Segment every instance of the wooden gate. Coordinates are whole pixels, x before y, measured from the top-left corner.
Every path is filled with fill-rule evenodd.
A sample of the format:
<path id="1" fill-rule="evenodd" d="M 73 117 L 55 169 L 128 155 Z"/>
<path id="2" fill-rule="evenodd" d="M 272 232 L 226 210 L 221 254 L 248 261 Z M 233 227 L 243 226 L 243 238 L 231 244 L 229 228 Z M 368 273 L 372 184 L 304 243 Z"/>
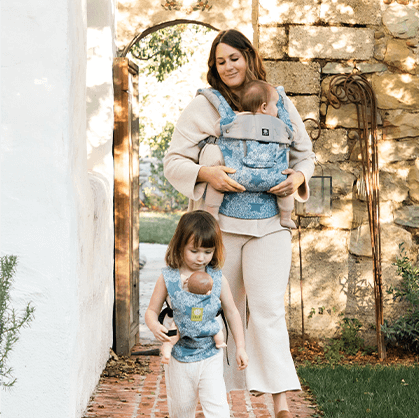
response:
<path id="1" fill-rule="evenodd" d="M 138 132 L 139 124 L 138 116 L 133 114 L 133 105 L 138 96 L 137 81 L 138 67 L 126 58 L 115 58 L 113 67 L 114 81 L 114 182 L 114 214 L 115 236 L 115 273 L 114 277 L 115 289 L 114 324 L 114 349 L 118 355 L 129 355 L 131 349 L 139 340 L 139 154 Z"/>

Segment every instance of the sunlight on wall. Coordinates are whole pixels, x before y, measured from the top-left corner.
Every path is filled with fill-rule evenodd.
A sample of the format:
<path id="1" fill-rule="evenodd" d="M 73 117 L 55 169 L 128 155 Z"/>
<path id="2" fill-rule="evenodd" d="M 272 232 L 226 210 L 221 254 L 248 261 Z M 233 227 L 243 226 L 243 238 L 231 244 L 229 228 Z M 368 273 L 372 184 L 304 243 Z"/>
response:
<path id="1" fill-rule="evenodd" d="M 112 32 L 110 26 L 99 29 L 95 28 L 88 28 L 87 35 L 87 72 L 86 76 L 87 96 L 87 148 L 88 168 L 108 176 L 110 169 L 113 165 L 111 148 L 112 144 L 113 122 L 113 92 L 112 71 L 113 53 Z"/>

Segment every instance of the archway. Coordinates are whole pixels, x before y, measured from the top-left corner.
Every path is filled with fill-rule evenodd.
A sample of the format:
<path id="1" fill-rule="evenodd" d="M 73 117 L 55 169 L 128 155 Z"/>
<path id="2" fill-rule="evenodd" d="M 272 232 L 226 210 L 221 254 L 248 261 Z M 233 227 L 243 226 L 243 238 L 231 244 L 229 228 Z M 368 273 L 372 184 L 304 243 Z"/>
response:
<path id="1" fill-rule="evenodd" d="M 115 178 L 114 187 L 115 229 L 115 315 L 114 344 L 117 354 L 128 355 L 132 347 L 138 342 L 139 332 L 139 184 L 139 143 L 138 139 L 139 123 L 138 115 L 134 111 L 134 105 L 138 98 L 137 82 L 138 68 L 127 56 L 132 47 L 140 40 L 160 29 L 181 24 L 197 24 L 216 30 L 211 25 L 188 19 L 178 19 L 157 25 L 138 34 L 133 38 L 114 61 L 115 119 L 114 144 L 114 172 Z"/>

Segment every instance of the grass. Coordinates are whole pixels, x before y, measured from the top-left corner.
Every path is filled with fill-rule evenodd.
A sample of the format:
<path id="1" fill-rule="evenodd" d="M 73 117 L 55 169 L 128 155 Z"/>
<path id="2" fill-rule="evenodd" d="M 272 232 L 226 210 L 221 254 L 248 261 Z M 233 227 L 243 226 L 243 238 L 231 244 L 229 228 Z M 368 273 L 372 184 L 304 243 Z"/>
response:
<path id="1" fill-rule="evenodd" d="M 141 211 L 140 214 L 140 233 L 139 231 L 140 242 L 151 243 L 168 244 L 174 233 L 178 222 L 183 212 L 168 213 L 160 212 L 149 212 Z"/>
<path id="2" fill-rule="evenodd" d="M 393 418 L 419 418 L 419 366 L 356 366 L 304 365 L 297 368 L 302 384 L 308 386 L 320 411 L 324 411 L 322 415 L 313 415 L 327 418 L 382 418 L 386 417 Z"/>

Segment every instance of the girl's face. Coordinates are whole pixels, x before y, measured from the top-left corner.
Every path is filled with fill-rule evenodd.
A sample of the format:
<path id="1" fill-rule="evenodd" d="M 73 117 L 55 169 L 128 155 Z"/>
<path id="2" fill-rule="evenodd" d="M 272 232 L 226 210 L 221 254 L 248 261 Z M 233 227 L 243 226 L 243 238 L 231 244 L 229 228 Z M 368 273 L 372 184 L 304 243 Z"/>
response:
<path id="1" fill-rule="evenodd" d="M 233 92 L 238 92 L 245 82 L 247 65 L 245 58 L 239 50 L 221 42 L 216 48 L 215 54 L 216 64 L 216 68 L 221 79 Z"/>
<path id="2" fill-rule="evenodd" d="M 192 236 L 184 248 L 183 255 L 183 260 L 182 273 L 192 273 L 196 271 L 205 271 L 205 267 L 211 262 L 215 249 L 213 246 L 212 248 L 196 247 L 194 245 L 194 237 Z"/>

